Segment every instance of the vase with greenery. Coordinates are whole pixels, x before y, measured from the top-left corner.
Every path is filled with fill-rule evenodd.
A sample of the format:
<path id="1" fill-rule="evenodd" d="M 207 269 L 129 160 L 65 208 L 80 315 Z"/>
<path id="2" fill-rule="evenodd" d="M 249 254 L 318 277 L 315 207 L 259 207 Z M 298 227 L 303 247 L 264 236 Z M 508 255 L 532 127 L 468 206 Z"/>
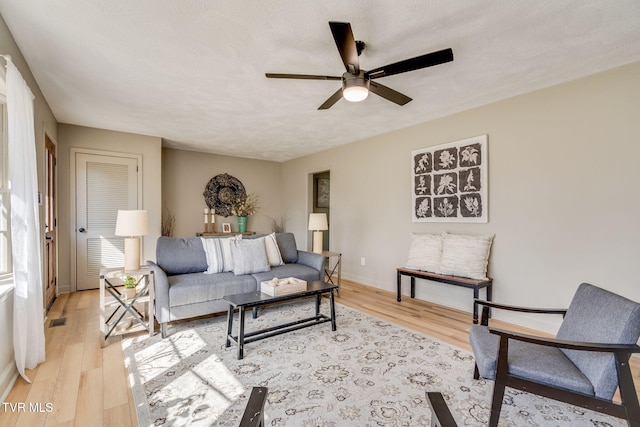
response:
<path id="1" fill-rule="evenodd" d="M 247 222 L 247 217 L 257 212 L 258 208 L 258 199 L 256 194 L 251 193 L 243 197 L 239 197 L 233 200 L 230 209 L 232 214 L 238 217 L 238 228 L 240 233 L 246 232 Z"/>
<path id="2" fill-rule="evenodd" d="M 125 297 L 128 299 L 135 298 L 137 281 L 135 277 L 130 276 L 126 276 L 123 280 L 124 287 L 125 293 Z"/>

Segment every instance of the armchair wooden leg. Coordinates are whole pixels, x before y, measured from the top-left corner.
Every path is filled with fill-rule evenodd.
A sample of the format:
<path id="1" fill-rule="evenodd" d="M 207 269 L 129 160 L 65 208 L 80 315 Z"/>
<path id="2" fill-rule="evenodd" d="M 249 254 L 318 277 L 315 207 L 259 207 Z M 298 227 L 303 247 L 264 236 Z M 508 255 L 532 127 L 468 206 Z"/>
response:
<path id="1" fill-rule="evenodd" d="M 474 365 L 474 370 L 473 379 L 478 380 L 480 377 L 479 370 L 477 364 Z"/>
<path id="2" fill-rule="evenodd" d="M 621 403 L 624 407 L 626 414 L 626 419 L 629 427 L 640 427 L 640 406 L 634 384 L 632 375 L 629 364 L 629 361 L 631 354 L 626 354 L 616 353 L 616 363 Z"/>
<path id="3" fill-rule="evenodd" d="M 500 383 L 496 380 L 494 387 L 492 402 L 490 417 L 489 422 L 489 427 L 497 427 L 500 416 L 502 403 L 504 398 L 505 386 L 503 383 Z"/>
<path id="4" fill-rule="evenodd" d="M 496 375 L 492 400 L 491 410 L 489 422 L 489 427 L 497 427 L 500 415 L 506 385 L 508 370 L 508 338 L 501 336 L 500 341 L 496 371 Z"/>
<path id="5" fill-rule="evenodd" d="M 427 392 L 427 401 L 431 409 L 431 427 L 458 427 L 446 403 L 442 394 L 438 392 Z"/>

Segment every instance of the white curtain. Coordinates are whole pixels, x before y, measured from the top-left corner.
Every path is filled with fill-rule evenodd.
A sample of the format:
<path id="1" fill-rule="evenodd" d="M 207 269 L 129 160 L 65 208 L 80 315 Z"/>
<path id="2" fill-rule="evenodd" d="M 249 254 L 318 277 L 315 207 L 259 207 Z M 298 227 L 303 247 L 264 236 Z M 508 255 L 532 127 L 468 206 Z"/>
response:
<path id="1" fill-rule="evenodd" d="M 19 373 L 26 381 L 30 382 L 25 373 L 25 369 L 32 369 L 45 359 L 44 319 L 43 314 L 43 293 L 41 267 L 41 253 L 37 177 L 37 160 L 35 146 L 33 101 L 34 96 L 11 59 L 7 58 L 6 88 L 7 92 L 8 133 L 8 169 L 11 188 L 11 224 L 13 269 L 15 286 L 14 294 L 13 335 L 15 361 Z"/>

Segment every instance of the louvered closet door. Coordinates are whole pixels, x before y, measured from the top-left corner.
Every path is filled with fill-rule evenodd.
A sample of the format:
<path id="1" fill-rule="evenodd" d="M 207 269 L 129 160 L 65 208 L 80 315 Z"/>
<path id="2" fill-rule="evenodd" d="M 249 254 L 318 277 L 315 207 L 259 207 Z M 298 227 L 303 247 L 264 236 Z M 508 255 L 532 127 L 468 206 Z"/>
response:
<path id="1" fill-rule="evenodd" d="M 99 273 L 101 267 L 120 267 L 124 265 L 124 238 L 114 234 L 118 210 L 137 209 L 138 195 L 138 187 L 137 158 L 110 156 L 76 153 L 76 278 L 77 290 L 95 289 L 99 287 Z"/>

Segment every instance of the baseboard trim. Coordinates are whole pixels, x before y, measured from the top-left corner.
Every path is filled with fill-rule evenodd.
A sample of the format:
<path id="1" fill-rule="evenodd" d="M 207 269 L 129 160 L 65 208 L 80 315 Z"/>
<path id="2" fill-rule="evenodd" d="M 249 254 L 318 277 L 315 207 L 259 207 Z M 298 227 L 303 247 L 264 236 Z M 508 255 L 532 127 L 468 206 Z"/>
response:
<path id="1" fill-rule="evenodd" d="M 0 401 L 2 402 L 6 401 L 6 399 L 14 384 L 18 376 L 17 367 L 13 361 L 5 367 L 0 375 Z"/>

